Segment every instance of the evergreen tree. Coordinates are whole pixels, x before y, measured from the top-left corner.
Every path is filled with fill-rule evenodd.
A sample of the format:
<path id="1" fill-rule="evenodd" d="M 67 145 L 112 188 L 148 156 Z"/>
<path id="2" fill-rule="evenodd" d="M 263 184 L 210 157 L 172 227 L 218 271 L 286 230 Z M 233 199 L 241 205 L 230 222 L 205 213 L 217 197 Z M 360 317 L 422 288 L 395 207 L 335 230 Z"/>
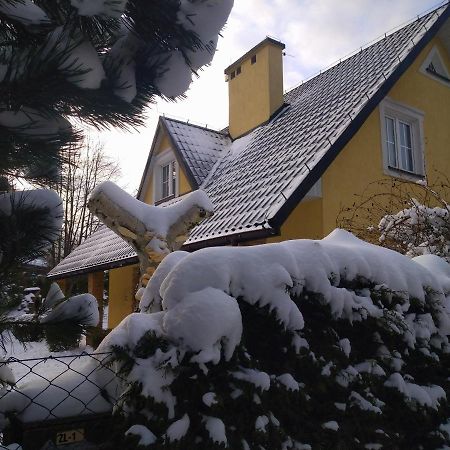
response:
<path id="1" fill-rule="evenodd" d="M 53 198 L 51 204 L 42 200 L 42 194 L 12 193 L 16 179 L 24 179 L 47 187 L 59 177 L 61 162 L 69 160 L 68 152 L 81 142 L 82 132 L 70 123 L 72 119 L 78 119 L 99 129 L 107 127 L 132 128 L 143 124 L 145 108 L 158 96 L 173 99 L 182 96 L 199 69 L 210 62 L 215 51 L 218 35 L 230 12 L 234 0 L 0 0 L 0 235 L 0 280 L 4 281 L 12 266 L 40 255 L 56 235 L 61 219 L 56 220 L 61 214 Z"/>

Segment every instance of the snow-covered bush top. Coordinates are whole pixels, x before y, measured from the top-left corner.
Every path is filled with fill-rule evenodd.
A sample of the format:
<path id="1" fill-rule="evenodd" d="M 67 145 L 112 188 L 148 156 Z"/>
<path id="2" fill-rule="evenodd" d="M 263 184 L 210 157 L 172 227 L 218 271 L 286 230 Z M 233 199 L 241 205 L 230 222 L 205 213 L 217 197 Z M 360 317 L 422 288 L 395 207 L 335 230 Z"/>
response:
<path id="1" fill-rule="evenodd" d="M 321 241 L 305 240 L 289 241 L 250 247 L 208 248 L 192 253 L 172 254 L 170 260 L 160 266 L 147 286 L 140 305 L 141 311 L 166 309 L 170 310 L 190 296 L 207 288 L 226 293 L 236 298 L 242 297 L 245 301 L 263 307 L 268 305 L 286 329 L 302 330 L 304 323 L 301 311 L 292 299 L 305 291 L 315 292 L 322 295 L 325 303 L 329 305 L 334 317 L 352 321 L 365 319 L 369 316 L 380 317 L 383 308 L 374 304 L 366 293 L 343 288 L 342 284 L 360 278 L 379 286 L 385 286 L 404 297 L 404 302 L 399 308 L 399 314 L 408 311 L 412 299 L 424 304 L 426 292 L 431 291 L 437 302 L 445 308 L 446 296 L 449 291 L 450 269 L 443 273 L 441 258 L 431 256 L 429 260 L 411 260 L 396 252 L 364 242 L 344 230 L 336 230 Z M 450 320 L 443 308 L 437 317 L 443 334 L 450 333 Z M 438 276 L 426 268 L 428 264 L 438 265 L 442 268 Z M 174 264 L 167 272 L 167 265 Z"/>
<path id="2" fill-rule="evenodd" d="M 439 448 L 450 443 L 447 393 L 450 388 L 449 358 L 450 352 L 450 268 L 446 262 L 431 254 L 412 259 L 390 250 L 365 243 L 345 231 L 336 230 L 321 241 L 301 240 L 250 247 L 204 249 L 194 253 L 176 252 L 167 257 L 154 274 L 141 300 L 141 310 L 157 312 L 132 314 L 110 333 L 97 350 L 101 354 L 112 350 L 116 357 L 110 362 L 130 383 L 121 397 L 120 407 L 129 417 L 126 428 L 127 438 L 159 448 L 233 449 L 386 448 Z M 112 385 L 109 378 L 104 390 L 115 399 L 121 383 Z M 34 406 L 30 405 L 22 416 L 31 417 Z M 102 381 L 100 372 L 95 374 L 97 384 Z M 15 405 L 13 395 L 7 405 Z"/>

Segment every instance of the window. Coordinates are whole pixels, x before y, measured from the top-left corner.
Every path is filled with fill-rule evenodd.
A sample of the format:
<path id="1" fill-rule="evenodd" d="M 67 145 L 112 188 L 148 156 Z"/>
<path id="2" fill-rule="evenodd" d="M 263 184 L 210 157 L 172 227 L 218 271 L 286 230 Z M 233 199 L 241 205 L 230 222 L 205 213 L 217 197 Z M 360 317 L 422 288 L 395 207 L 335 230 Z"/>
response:
<path id="1" fill-rule="evenodd" d="M 168 164 L 161 166 L 161 199 L 167 198 L 167 197 L 175 195 L 176 189 L 176 162 L 171 160 Z"/>
<path id="2" fill-rule="evenodd" d="M 237 66 L 236 72 L 236 76 L 240 74 L 241 74 L 242 70 L 241 71 L 241 66 L 239 66 L 238 68 Z"/>
<path id="3" fill-rule="evenodd" d="M 231 74 L 231 79 L 234 79 L 235 77 L 235 71 L 232 71 Z"/>
<path id="4" fill-rule="evenodd" d="M 174 153 L 171 149 L 167 149 L 156 156 L 153 168 L 153 202 L 157 203 L 161 201 L 178 195 L 178 165 L 176 161 Z"/>
<path id="5" fill-rule="evenodd" d="M 423 146 L 422 141 L 423 132 L 422 130 L 423 114 L 416 110 L 385 99 L 380 106 L 382 133 L 383 156 L 385 171 L 388 174 L 409 179 L 424 176 Z"/>
<path id="6" fill-rule="evenodd" d="M 433 47 L 421 67 L 420 71 L 424 74 L 450 87 L 450 75 L 440 54 L 437 48 Z"/>
<path id="7" fill-rule="evenodd" d="M 251 63 L 252 65 L 256 63 L 257 58 L 256 55 L 253 55 L 251 58 Z"/>

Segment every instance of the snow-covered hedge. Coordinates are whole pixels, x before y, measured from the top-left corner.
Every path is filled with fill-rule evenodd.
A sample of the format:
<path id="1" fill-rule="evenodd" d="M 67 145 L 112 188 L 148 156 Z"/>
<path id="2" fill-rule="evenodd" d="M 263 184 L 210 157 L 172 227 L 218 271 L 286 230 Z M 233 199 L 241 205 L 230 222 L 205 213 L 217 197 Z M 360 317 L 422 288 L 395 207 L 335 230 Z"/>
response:
<path id="1" fill-rule="evenodd" d="M 116 437 L 124 449 L 140 443 L 150 448 L 241 449 L 277 449 L 446 448 L 450 443 L 450 417 L 447 393 L 450 388 L 450 315 L 450 268 L 446 262 L 430 254 L 412 260 L 390 250 L 362 242 L 347 232 L 337 230 L 321 241 L 302 240 L 250 247 L 204 249 L 192 254 L 174 253 L 161 264 L 142 296 L 141 309 L 154 312 L 130 314 L 103 342 L 97 352 L 114 351 L 114 367 L 126 376 L 130 385 L 123 394 L 120 406 L 126 423 Z M 106 389 L 114 397 L 110 383 Z"/>

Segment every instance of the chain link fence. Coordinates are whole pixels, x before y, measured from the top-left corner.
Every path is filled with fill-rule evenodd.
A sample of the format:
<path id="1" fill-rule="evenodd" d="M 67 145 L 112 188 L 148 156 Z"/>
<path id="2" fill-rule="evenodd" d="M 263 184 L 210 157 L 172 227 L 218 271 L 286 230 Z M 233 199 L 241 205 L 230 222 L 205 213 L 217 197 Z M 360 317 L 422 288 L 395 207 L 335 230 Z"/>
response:
<path id="1" fill-rule="evenodd" d="M 70 423 L 71 418 L 83 419 L 85 421 L 100 415 L 111 415 L 112 410 L 119 407 L 120 395 L 124 391 L 128 383 L 114 371 L 113 353 L 81 353 L 81 354 L 61 356 L 49 356 L 44 358 L 18 359 L 12 357 L 0 362 L 0 434 L 3 428 L 6 437 L 8 433 L 8 428 L 18 423 L 24 428 L 41 423 L 46 426 L 51 422 L 56 423 L 61 420 L 66 423 Z M 8 443 L 0 440 L 0 447 Z M 42 448 L 33 446 L 23 448 Z"/>

